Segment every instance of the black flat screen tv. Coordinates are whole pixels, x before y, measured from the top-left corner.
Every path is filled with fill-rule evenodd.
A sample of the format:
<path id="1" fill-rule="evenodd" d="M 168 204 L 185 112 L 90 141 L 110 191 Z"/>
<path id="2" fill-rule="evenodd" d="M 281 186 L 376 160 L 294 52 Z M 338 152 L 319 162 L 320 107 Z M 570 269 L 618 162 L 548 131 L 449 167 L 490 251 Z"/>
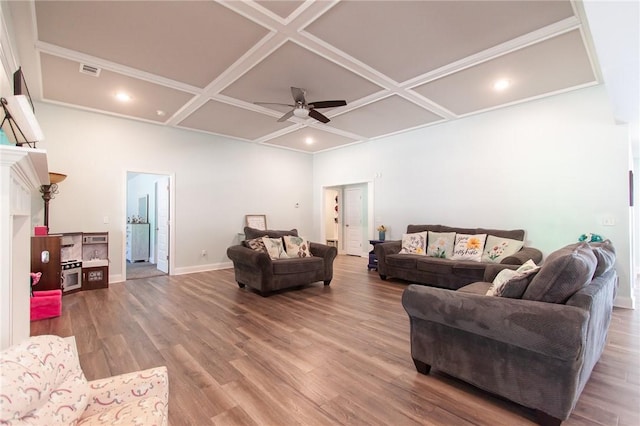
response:
<path id="1" fill-rule="evenodd" d="M 14 90 L 14 95 L 25 95 L 28 100 L 32 110 L 35 112 L 34 106 L 25 79 L 23 72 L 20 66 L 17 71 L 15 71 L 13 76 Z"/>

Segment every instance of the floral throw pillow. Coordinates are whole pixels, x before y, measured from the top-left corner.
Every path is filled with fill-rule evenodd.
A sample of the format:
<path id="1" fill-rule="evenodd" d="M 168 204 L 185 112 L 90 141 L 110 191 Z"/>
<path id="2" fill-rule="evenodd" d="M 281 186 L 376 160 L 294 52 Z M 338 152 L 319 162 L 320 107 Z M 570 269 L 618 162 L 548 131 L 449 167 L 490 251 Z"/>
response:
<path id="1" fill-rule="evenodd" d="M 302 237 L 294 236 L 283 236 L 286 252 L 289 257 L 293 258 L 297 257 L 302 258 L 307 257 L 311 257 L 309 241 Z"/>
<path id="2" fill-rule="evenodd" d="M 399 253 L 402 254 L 413 254 L 426 255 L 427 233 L 426 231 L 424 232 L 407 234 L 403 234 L 402 241 L 402 247 Z"/>
<path id="3" fill-rule="evenodd" d="M 482 262 L 489 262 L 500 263 L 503 259 L 516 253 L 523 247 L 524 243 L 525 242 L 517 240 L 497 237 L 492 235 L 488 235 L 484 251 L 482 257 Z"/>
<path id="4" fill-rule="evenodd" d="M 427 256 L 442 258 L 451 258 L 453 254 L 453 250 L 456 232 L 450 232 L 440 233 L 429 231 L 428 234 Z"/>
<path id="5" fill-rule="evenodd" d="M 262 240 L 269 255 L 271 259 L 276 259 L 287 258 L 289 257 L 286 252 L 283 242 L 281 238 L 276 238 L 262 237 Z"/>
<path id="6" fill-rule="evenodd" d="M 260 252 L 267 253 L 267 251 L 264 242 L 262 241 L 262 237 L 253 239 L 247 240 L 245 240 L 245 245 L 249 248 L 256 251 Z"/>
<path id="7" fill-rule="evenodd" d="M 457 260 L 467 260 L 480 262 L 486 239 L 487 234 L 477 234 L 473 235 L 467 234 L 456 234 L 455 243 L 452 259 Z"/>

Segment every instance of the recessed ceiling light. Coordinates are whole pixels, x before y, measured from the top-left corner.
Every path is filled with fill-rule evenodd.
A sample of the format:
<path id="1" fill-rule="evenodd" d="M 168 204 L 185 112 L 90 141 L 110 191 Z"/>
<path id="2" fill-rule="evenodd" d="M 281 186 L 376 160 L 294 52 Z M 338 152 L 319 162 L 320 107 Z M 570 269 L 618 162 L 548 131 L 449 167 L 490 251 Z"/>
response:
<path id="1" fill-rule="evenodd" d="M 500 79 L 496 81 L 495 82 L 493 86 L 496 91 L 502 91 L 508 88 L 510 85 L 511 84 L 509 80 L 507 79 Z"/>
<path id="2" fill-rule="evenodd" d="M 128 102 L 132 100 L 131 96 L 124 92 L 118 92 L 116 95 L 116 99 L 121 102 Z"/>
<path id="3" fill-rule="evenodd" d="M 162 110 L 157 110 L 156 113 L 158 116 L 163 117 L 166 115 L 166 112 Z"/>
<path id="4" fill-rule="evenodd" d="M 305 140 L 305 142 L 308 146 L 309 145 L 313 144 L 314 141 L 313 140 L 311 137 L 307 137 Z"/>

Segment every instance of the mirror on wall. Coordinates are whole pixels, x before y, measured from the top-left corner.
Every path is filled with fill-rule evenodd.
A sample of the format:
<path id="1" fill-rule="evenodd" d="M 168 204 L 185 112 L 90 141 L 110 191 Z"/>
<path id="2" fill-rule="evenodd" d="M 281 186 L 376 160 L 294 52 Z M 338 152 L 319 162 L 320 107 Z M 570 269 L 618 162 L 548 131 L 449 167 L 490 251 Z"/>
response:
<path id="1" fill-rule="evenodd" d="M 140 223 L 148 223 L 148 212 L 149 200 L 149 196 L 148 194 L 138 199 L 138 215 Z"/>

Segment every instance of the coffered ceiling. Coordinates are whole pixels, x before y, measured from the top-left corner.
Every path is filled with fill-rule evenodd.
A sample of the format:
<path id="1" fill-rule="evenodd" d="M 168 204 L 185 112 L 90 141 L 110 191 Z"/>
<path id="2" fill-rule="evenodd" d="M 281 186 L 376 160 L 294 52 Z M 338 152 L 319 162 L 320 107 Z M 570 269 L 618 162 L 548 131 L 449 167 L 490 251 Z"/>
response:
<path id="1" fill-rule="evenodd" d="M 316 152 L 446 121 L 598 83 L 599 75 L 580 3 L 563 1 L 253 1 L 44 1 L 11 3 L 15 31 L 23 47 L 20 53 L 32 96 L 41 100 L 164 125 L 228 136 L 239 141 L 270 145 L 308 152 Z M 332 120 L 328 124 L 294 116 L 281 123 L 276 120 L 292 108 L 275 105 L 257 105 L 253 102 L 292 104 L 291 86 L 305 89 L 307 101 L 346 100 L 346 106 L 318 110 Z M 510 83 L 506 89 L 496 90 L 493 85 L 501 78 Z M 119 91 L 131 96 L 127 103 L 115 99 Z M 98 70 L 97 75 L 82 71 L 87 66 Z"/>

